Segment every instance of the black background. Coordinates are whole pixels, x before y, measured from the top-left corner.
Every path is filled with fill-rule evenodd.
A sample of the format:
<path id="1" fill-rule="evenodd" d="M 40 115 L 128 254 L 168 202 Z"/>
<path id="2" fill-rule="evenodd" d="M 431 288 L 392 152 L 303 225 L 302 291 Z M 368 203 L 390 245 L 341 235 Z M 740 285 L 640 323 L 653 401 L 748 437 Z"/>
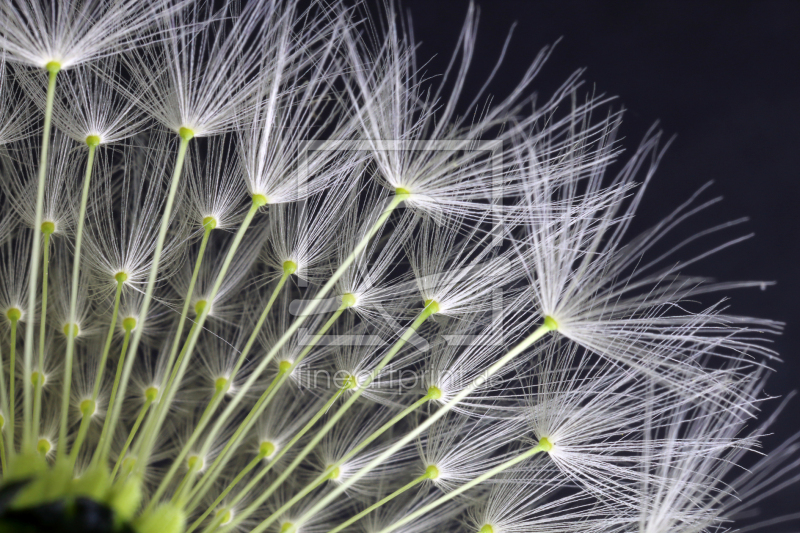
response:
<path id="1" fill-rule="evenodd" d="M 658 221 L 707 181 L 715 182 L 706 198 L 721 194 L 725 201 L 699 215 L 697 230 L 747 215 L 749 222 L 705 243 L 705 249 L 732 237 L 753 232 L 755 236 L 694 266 L 693 274 L 709 275 L 721 280 L 762 280 L 778 282 L 773 287 L 732 292 L 731 309 L 736 313 L 785 321 L 785 332 L 773 342 L 782 358 L 768 384 L 768 393 L 782 396 L 799 387 L 800 365 L 800 303 L 799 224 L 800 182 L 800 2 L 780 1 L 588 1 L 479 0 L 480 20 L 476 54 L 470 77 L 477 89 L 489 75 L 512 24 L 517 23 L 505 61 L 490 88 L 493 95 L 505 96 L 541 48 L 563 37 L 533 86 L 546 97 L 575 70 L 586 67 L 587 89 L 619 97 L 616 105 L 627 109 L 622 129 L 625 146 L 632 150 L 656 120 L 667 136 L 677 136 L 661 164 L 637 217 L 635 229 L 643 229 Z M 421 64 L 430 58 L 428 73 L 442 73 L 453 50 L 468 6 L 467 0 L 404 0 L 402 10 L 411 16 Z M 800 397 L 789 403 L 764 446 L 768 450 L 800 429 Z M 796 485 L 772 500 L 763 511 L 769 517 L 800 510 L 800 486 Z"/>

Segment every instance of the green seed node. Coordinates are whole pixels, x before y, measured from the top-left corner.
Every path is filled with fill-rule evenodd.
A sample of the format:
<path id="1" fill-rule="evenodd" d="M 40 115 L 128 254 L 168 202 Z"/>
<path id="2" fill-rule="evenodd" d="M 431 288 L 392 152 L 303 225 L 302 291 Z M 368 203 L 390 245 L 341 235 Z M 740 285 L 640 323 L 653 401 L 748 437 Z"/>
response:
<path id="1" fill-rule="evenodd" d="M 285 373 L 289 371 L 291 369 L 292 363 L 289 361 L 284 360 L 279 363 L 279 370 L 281 373 Z"/>
<path id="2" fill-rule="evenodd" d="M 123 271 L 122 271 L 115 273 L 114 279 L 119 283 L 123 283 L 127 281 L 128 277 L 127 273 Z"/>
<path id="3" fill-rule="evenodd" d="M 326 477 L 328 479 L 333 480 L 338 479 L 341 474 L 341 471 L 339 467 L 335 467 L 329 471 Z"/>
<path id="4" fill-rule="evenodd" d="M 201 468 L 203 464 L 203 461 L 201 457 L 197 455 L 191 455 L 187 460 L 187 465 L 190 470 L 193 470 Z"/>
<path id="5" fill-rule="evenodd" d="M 432 386 L 428 388 L 427 395 L 431 400 L 437 400 L 441 398 L 442 396 L 442 390 L 435 386 Z"/>
<path id="6" fill-rule="evenodd" d="M 215 391 L 218 393 L 225 391 L 227 391 L 229 382 L 228 378 L 224 377 L 220 377 L 215 380 Z"/>
<path id="7" fill-rule="evenodd" d="M 425 472 L 425 476 L 430 479 L 434 479 L 438 478 L 440 474 L 439 470 L 436 466 L 432 465 L 431 465 L 427 467 Z"/>
<path id="8" fill-rule="evenodd" d="M 81 401 L 79 405 L 80 410 L 83 416 L 90 416 L 94 414 L 96 408 L 96 404 L 94 400 L 90 399 L 86 399 Z"/>
<path id="9" fill-rule="evenodd" d="M 37 371 L 33 371 L 31 375 L 31 382 L 34 387 L 44 383 L 44 375 Z"/>
<path id="10" fill-rule="evenodd" d="M 51 451 L 52 446 L 49 440 L 44 438 L 38 440 L 36 447 L 37 451 L 42 455 L 45 455 Z"/>
<path id="11" fill-rule="evenodd" d="M 77 338 L 79 334 L 80 330 L 79 325 L 75 323 L 69 324 L 71 323 L 66 323 L 63 327 L 63 332 L 65 336 L 69 337 L 71 328 L 72 332 L 73 338 Z"/>
<path id="12" fill-rule="evenodd" d="M 211 216 L 207 216 L 203 218 L 202 223 L 203 227 L 208 230 L 212 230 L 216 228 L 218 223 L 217 219 L 215 217 Z"/>
<path id="13" fill-rule="evenodd" d="M 342 388 L 347 390 L 356 388 L 357 386 L 357 381 L 355 376 L 351 375 L 349 375 L 345 380 L 342 386 Z"/>
<path id="14" fill-rule="evenodd" d="M 130 471 L 129 472 L 133 470 L 136 464 L 136 458 L 134 457 L 126 457 L 123 461 L 123 470 L 128 471 Z"/>
<path id="15" fill-rule="evenodd" d="M 58 61 L 52 60 L 45 65 L 45 69 L 50 73 L 52 74 L 56 74 L 61 70 L 62 66 L 60 62 Z"/>
<path id="16" fill-rule="evenodd" d="M 558 329 L 558 324 L 556 320 L 552 317 L 550 316 L 545 316 L 544 319 L 544 326 L 545 326 L 552 331 L 554 331 Z"/>
<path id="17" fill-rule="evenodd" d="M 20 309 L 13 307 L 8 309 L 6 313 L 7 317 L 11 322 L 15 322 L 21 319 L 22 314 Z"/>
<path id="18" fill-rule="evenodd" d="M 155 401 L 157 397 L 159 392 L 157 388 L 153 386 L 150 386 L 145 390 L 144 395 L 146 400 L 151 402 Z"/>
<path id="19" fill-rule="evenodd" d="M 293 523 L 289 522 L 285 522 L 281 525 L 280 532 L 281 533 L 286 533 L 287 531 L 293 527 Z"/>
<path id="20" fill-rule="evenodd" d="M 268 197 L 263 194 L 257 193 L 252 195 L 252 199 L 253 205 L 257 206 L 258 207 L 262 207 L 268 203 L 269 201 Z"/>
<path id="21" fill-rule="evenodd" d="M 403 199 L 407 199 L 411 195 L 411 191 L 406 188 L 402 187 L 398 187 L 396 188 L 395 189 L 395 196 Z"/>
<path id="22" fill-rule="evenodd" d="M 482 527 L 479 531 L 479 533 L 494 533 L 494 529 L 490 524 L 486 524 L 482 526 Z"/>
<path id="23" fill-rule="evenodd" d="M 126 317 L 128 318 L 123 319 L 122 324 L 124 330 L 128 332 L 132 331 L 136 326 L 137 322 L 136 318 L 130 317 Z"/>
<path id="24" fill-rule="evenodd" d="M 221 519 L 218 525 L 224 525 L 228 524 L 231 520 L 233 515 L 231 511 L 227 509 L 222 509 L 217 512 L 216 516 Z"/>
<path id="25" fill-rule="evenodd" d="M 46 221 L 42 223 L 41 228 L 42 233 L 46 235 L 49 235 L 55 232 L 55 223 L 51 221 Z"/>
<path id="26" fill-rule="evenodd" d="M 199 300 L 195 305 L 195 311 L 197 315 L 201 315 L 206 306 L 207 302 L 206 300 Z"/>
<path id="27" fill-rule="evenodd" d="M 275 451 L 276 447 L 272 442 L 268 441 L 262 441 L 259 446 L 259 454 L 262 458 L 270 456 Z"/>
<path id="28" fill-rule="evenodd" d="M 428 299 L 423 302 L 425 303 L 424 304 L 425 308 L 429 309 L 431 313 L 431 314 L 435 314 L 439 312 L 440 310 L 439 303 L 432 299 Z"/>
<path id="29" fill-rule="evenodd" d="M 355 295 L 351 293 L 346 293 L 342 295 L 342 306 L 348 308 L 353 307 L 356 303 L 357 299 Z"/>
<path id="30" fill-rule="evenodd" d="M 552 450 L 553 446 L 553 445 L 550 440 L 546 437 L 542 437 L 539 441 L 539 446 L 542 450 L 546 452 L 550 452 Z"/>
<path id="31" fill-rule="evenodd" d="M 291 260 L 288 260 L 283 262 L 283 270 L 285 274 L 290 275 L 296 272 L 296 271 L 298 267 L 297 263 Z"/>
<path id="32" fill-rule="evenodd" d="M 90 135 L 86 137 L 85 141 L 88 147 L 96 147 L 100 144 L 101 140 L 100 136 L 96 135 Z"/>
<path id="33" fill-rule="evenodd" d="M 178 131 L 179 136 L 185 141 L 189 141 L 190 140 L 195 136 L 195 132 L 191 129 L 186 127 L 181 127 Z"/>

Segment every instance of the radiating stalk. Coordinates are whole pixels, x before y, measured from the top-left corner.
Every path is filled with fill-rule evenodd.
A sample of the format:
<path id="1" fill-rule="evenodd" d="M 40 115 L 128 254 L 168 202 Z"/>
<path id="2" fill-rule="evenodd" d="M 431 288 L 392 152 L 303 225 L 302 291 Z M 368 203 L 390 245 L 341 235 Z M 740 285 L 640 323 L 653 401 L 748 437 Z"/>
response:
<path id="1" fill-rule="evenodd" d="M 439 473 L 435 466 L 429 466 L 425 473 L 365 509 L 331 530 L 327 533 L 337 533 L 359 520 L 374 510 L 389 502 L 395 498 L 427 480 L 437 478 Z M 287 531 L 291 531 L 290 527 Z"/>
<path id="2" fill-rule="evenodd" d="M 137 453 L 144 444 L 149 441 L 150 436 L 155 433 L 155 413 L 151 410 L 150 416 L 147 420 L 141 436 L 136 446 Z M 192 326 L 189 333 L 191 335 L 198 327 L 198 322 L 193 322 Z M 178 357 L 182 358 L 187 348 L 185 344 Z M 161 391 L 157 391 L 158 396 L 162 396 Z"/>
<path id="3" fill-rule="evenodd" d="M 186 292 L 184 303 L 173 342 L 167 362 L 166 368 L 169 369 L 173 367 L 178 351 L 183 330 L 190 306 L 193 293 L 207 245 L 211 232 L 216 226 L 216 221 L 213 219 L 204 221 L 204 232 L 193 270 L 189 286 Z M 171 377 L 170 382 L 175 378 Z"/>
<path id="4" fill-rule="evenodd" d="M 119 273 L 117 276 L 117 286 L 115 294 L 113 310 L 108 332 L 103 351 L 101 355 L 93 388 L 92 400 L 96 401 L 99 394 L 100 386 L 102 382 L 102 378 L 107 362 L 109 352 L 116 326 L 123 284 L 127 277 Z"/>
<path id="5" fill-rule="evenodd" d="M 7 414 L 9 418 L 9 424 L 8 453 L 10 458 L 15 452 L 15 411 L 16 407 L 15 396 L 15 388 L 16 376 L 15 372 L 16 336 L 18 322 L 21 316 L 20 309 L 12 308 L 6 313 L 11 322 L 10 335 L 9 386 L 9 410 Z"/>
<path id="6" fill-rule="evenodd" d="M 68 329 L 64 371 L 65 378 L 63 384 L 58 442 L 65 443 L 68 426 L 69 403 L 74 349 L 75 334 L 74 325 L 77 321 L 77 301 L 80 273 L 80 263 L 82 244 L 82 236 L 84 227 L 94 159 L 96 149 L 100 141 L 99 137 L 92 135 L 86 138 L 88 149 L 88 156 L 83 184 L 82 192 L 75 238 L 69 309 L 69 325 Z M 58 446 L 57 457 L 62 457 L 65 452 L 64 446 Z"/>
<path id="7" fill-rule="evenodd" d="M 124 337 L 109 401 L 108 411 L 111 412 L 115 407 L 119 387 L 124 364 L 127 358 L 127 354 L 130 348 L 129 343 L 131 338 L 131 334 L 136 325 L 136 319 L 129 317 L 123 320 Z M 100 438 L 97 445 L 93 459 L 93 463 L 99 462 L 105 464 L 109 452 L 112 435 L 108 418 L 104 420 Z"/>
<path id="8" fill-rule="evenodd" d="M 185 533 L 189 533 L 198 527 L 214 509 L 216 509 L 229 492 L 251 471 L 260 463 L 274 451 L 274 447 L 270 450 L 261 448 L 258 453 L 237 475 L 233 480 L 226 484 L 225 488 L 222 492 L 216 499 L 213 504 L 209 505 L 206 510 L 191 526 Z M 220 524 L 224 520 L 220 516 Z M 213 524 L 215 528 L 219 523 Z"/>
<path id="9" fill-rule="evenodd" d="M 207 299 L 207 303 L 196 318 L 195 323 L 187 338 L 183 350 L 185 359 L 180 366 L 185 370 L 204 324 L 237 250 L 252 220 L 260 208 L 267 204 L 268 199 L 262 195 L 257 194 L 252 197 L 251 206 L 241 224 L 227 252 Z M 152 430 L 146 429 L 145 434 L 149 438 L 142 440 L 141 453 L 144 460 L 141 464 L 145 464 L 154 443 L 154 439 L 165 419 L 175 393 L 177 385 L 162 392 L 157 406 L 153 414 L 154 426 Z M 178 379 L 183 374 L 179 371 Z M 180 384 L 180 378 L 176 381 Z"/>
<path id="10" fill-rule="evenodd" d="M 39 370 L 34 380 L 33 374 L 29 374 L 33 380 L 34 390 L 33 423 L 32 432 L 39 432 L 40 422 L 42 396 L 42 392 L 44 381 L 44 359 L 46 332 L 46 319 L 48 287 L 49 259 L 49 252 L 50 238 L 55 228 L 53 222 L 45 222 L 42 224 L 43 242 L 43 251 L 41 311 L 39 344 L 38 365 Z"/>
<path id="11" fill-rule="evenodd" d="M 2 355 L 2 343 L 0 340 L 0 460 L 4 461 L 2 463 L 4 475 L 8 473 L 4 464 L 7 459 L 4 447 L 4 443 L 2 441 L 6 422 L 6 418 L 9 408 L 6 383 L 2 376 L 2 371 L 5 367 Z"/>
<path id="12" fill-rule="evenodd" d="M 290 450 L 292 446 L 302 438 L 330 408 L 342 395 L 346 391 L 353 387 L 353 382 L 349 382 L 337 389 L 336 393 L 325 403 L 294 437 L 289 441 L 279 450 L 265 467 L 252 479 L 241 493 L 230 504 L 235 505 L 241 497 L 242 493 L 250 493 L 258 483 L 271 469 L 280 459 L 286 453 Z M 207 528 L 204 533 L 209 533 Z"/>
<path id="13" fill-rule="evenodd" d="M 164 244 L 169 227 L 169 223 L 171 216 L 189 143 L 193 137 L 194 133 L 186 128 L 181 128 L 179 135 L 180 139 L 176 161 L 154 251 L 150 270 L 138 320 L 142 322 L 146 320 L 153 294 Z M 113 394 L 119 393 L 120 398 L 124 398 L 132 370 L 135 357 L 131 357 L 126 360 L 120 379 L 118 391 L 113 391 L 110 402 L 109 414 L 104 425 L 104 430 L 108 427 L 108 435 L 113 435 L 121 412 L 122 402 L 114 402 L 115 398 Z M 138 349 L 144 327 L 138 327 L 133 335 L 130 347 L 131 353 L 135 355 Z M 107 437 L 107 443 L 111 440 Z M 110 408 L 113 402 L 113 409 Z"/>
<path id="14" fill-rule="evenodd" d="M 394 522 L 377 533 L 388 533 L 429 512 L 441 505 L 483 482 L 541 452 L 549 452 L 553 445 L 543 438 L 538 445 L 501 464 L 430 503 Z M 260 533 L 261 529 L 257 528 L 250 533 Z"/>
<path id="15" fill-rule="evenodd" d="M 2 467 L 2 473 L 4 476 L 8 475 L 7 461 L 6 457 L 2 427 L 0 424 L 0 467 Z M 3 424 L 5 421 L 3 418 Z"/>
<path id="16" fill-rule="evenodd" d="M 339 460 L 328 466 L 325 472 L 320 475 L 270 515 L 267 519 L 276 518 L 282 515 L 300 500 L 322 484 L 330 477 L 326 472 L 340 467 L 347 461 L 407 416 L 429 401 L 440 397 L 442 392 L 432 387 L 426 395 L 415 402 L 399 413 L 352 449 Z"/>
<path id="17" fill-rule="evenodd" d="M 557 330 L 558 326 L 555 320 L 548 316 L 544 320 L 543 324 L 496 362 L 483 374 L 457 394 L 414 429 L 409 432 L 363 467 L 349 477 L 333 490 L 324 496 L 308 509 L 304 513 L 296 522 L 300 525 L 331 502 L 366 474 L 384 462 L 395 453 L 425 431 L 460 402 L 530 346 L 550 332 Z M 260 525 L 254 532 L 263 530 Z"/>
<path id="18" fill-rule="evenodd" d="M 227 391 L 229 386 L 229 381 L 224 378 L 219 378 L 215 384 L 215 392 L 201 416 L 191 436 L 183 445 L 181 451 L 174 460 L 168 472 L 164 475 L 160 484 L 145 510 L 146 513 L 154 504 L 158 502 L 177 471 L 179 466 L 191 449 L 195 441 L 206 425 Z"/>
<path id="19" fill-rule="evenodd" d="M 308 316 L 312 315 L 318 306 L 322 303 L 323 299 L 358 256 L 366 247 L 397 207 L 408 198 L 408 193 L 398 190 L 381 215 L 351 252 L 339 266 L 326 283 L 317 293 L 301 315 L 296 318 L 291 325 L 277 341 L 244 383 L 237 388 L 237 393 L 233 396 L 218 420 L 223 422 L 230 419 L 237 406 L 267 367 L 273 358 L 283 346 L 302 325 Z"/>
<path id="20" fill-rule="evenodd" d="M 300 464 L 357 400 L 360 396 L 369 386 L 378 374 L 393 358 L 403 347 L 411 337 L 424 322 L 440 308 L 434 300 L 426 303 L 425 307 L 414 321 L 404 332 L 364 381 L 356 384 L 354 390 L 348 399 L 314 436 L 277 479 L 246 508 L 235 516 L 228 528 L 229 529 L 233 527 L 251 514 L 272 495 Z M 273 515 L 261 523 L 266 528 L 276 519 L 278 515 Z M 246 490 L 237 495 L 241 498 Z"/>
<path id="21" fill-rule="evenodd" d="M 225 466 L 227 460 L 233 452 L 274 396 L 291 373 L 336 321 L 345 309 L 353 305 L 353 300 L 343 296 L 343 302 L 337 310 L 326 322 L 287 369 L 279 365 L 279 372 L 268 389 L 264 392 L 237 429 L 234 434 L 215 460 L 210 469 L 206 471 L 202 481 L 190 495 L 189 511 L 193 510 L 203 497 L 213 481 L 217 471 Z M 233 487 L 231 483 L 223 493 L 227 494 Z M 211 435 L 216 435 L 213 429 Z"/>
<path id="22" fill-rule="evenodd" d="M 80 409 L 82 416 L 77 436 L 69 455 L 69 461 L 70 469 L 74 470 L 75 464 L 81 448 L 87 434 L 91 422 L 91 418 L 95 411 L 96 407 L 96 403 L 92 400 L 83 400 L 80 405 Z"/>
<path id="23" fill-rule="evenodd" d="M 111 472 L 110 479 L 113 480 L 126 455 L 127 451 L 137 432 L 145 415 L 158 394 L 154 391 L 152 394 L 148 394 L 149 390 L 145 393 L 146 397 L 145 402 L 142 407 L 132 428 L 127 439 Z"/>
<path id="24" fill-rule="evenodd" d="M 27 449 L 31 446 L 33 441 L 32 412 L 32 395 L 30 377 L 32 372 L 33 354 L 34 328 L 36 305 L 36 280 L 39 272 L 40 242 L 38 238 L 34 238 L 32 243 L 29 274 L 31 279 L 28 292 L 28 317 L 26 326 L 24 350 L 23 409 L 23 447 Z M 48 85 L 42 135 L 34 223 L 33 227 L 38 230 L 42 225 L 44 194 L 46 181 L 51 122 L 56 85 L 56 79 L 61 66 L 57 61 L 51 61 L 45 67 L 48 72 Z"/>

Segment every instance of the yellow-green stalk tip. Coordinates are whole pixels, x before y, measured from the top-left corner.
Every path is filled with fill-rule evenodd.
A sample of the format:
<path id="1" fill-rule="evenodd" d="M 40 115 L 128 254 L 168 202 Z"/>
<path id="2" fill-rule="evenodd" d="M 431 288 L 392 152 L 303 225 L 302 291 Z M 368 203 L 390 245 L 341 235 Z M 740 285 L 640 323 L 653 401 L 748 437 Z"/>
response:
<path id="1" fill-rule="evenodd" d="M 20 309 L 13 307 L 12 307 L 7 310 L 6 315 L 8 319 L 12 322 L 15 322 L 21 319 L 22 314 Z"/>
<path id="2" fill-rule="evenodd" d="M 296 272 L 296 271 L 298 267 L 297 263 L 291 260 L 288 260 L 283 262 L 283 268 L 284 274 L 290 275 Z"/>
<path id="3" fill-rule="evenodd" d="M 357 300 L 356 296 L 351 293 L 346 293 L 342 295 L 342 306 L 348 308 L 352 307 L 356 304 Z"/>
<path id="4" fill-rule="evenodd" d="M 178 135 L 185 141 L 189 141 L 190 140 L 195 136 L 195 132 L 191 129 L 184 126 L 185 127 L 180 127 L 178 131 Z"/>
<path id="5" fill-rule="evenodd" d="M 266 195 L 258 193 L 252 194 L 252 199 L 253 205 L 258 207 L 262 207 L 270 202 Z"/>
<path id="6" fill-rule="evenodd" d="M 212 230 L 216 228 L 218 223 L 217 219 L 213 216 L 207 216 L 203 218 L 202 223 L 203 227 L 207 230 Z"/>
<path id="7" fill-rule="evenodd" d="M 72 330 L 73 339 L 79 336 L 80 329 L 77 323 L 66 323 L 63 327 L 63 332 L 66 337 L 69 337 L 70 333 L 70 330 Z"/>
<path id="8" fill-rule="evenodd" d="M 54 222 L 50 221 L 46 221 L 41 224 L 41 232 L 46 235 L 49 235 L 54 233 L 56 228 Z"/>
<path id="9" fill-rule="evenodd" d="M 62 66 L 61 62 L 54 60 L 50 60 L 45 66 L 45 70 L 46 70 L 51 74 L 56 74 L 61 70 Z"/>

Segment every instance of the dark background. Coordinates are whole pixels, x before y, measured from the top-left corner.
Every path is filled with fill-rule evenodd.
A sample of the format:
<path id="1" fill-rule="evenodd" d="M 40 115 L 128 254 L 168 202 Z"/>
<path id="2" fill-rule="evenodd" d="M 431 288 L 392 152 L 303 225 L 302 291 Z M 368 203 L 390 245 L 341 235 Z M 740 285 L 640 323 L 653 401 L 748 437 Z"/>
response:
<path id="1" fill-rule="evenodd" d="M 546 97 L 575 70 L 586 66 L 587 89 L 619 97 L 616 105 L 627 109 L 622 129 L 625 146 L 632 150 L 656 120 L 667 136 L 677 136 L 661 164 L 638 215 L 635 229 L 643 229 L 658 221 L 710 179 L 715 182 L 705 199 L 720 194 L 725 200 L 698 216 L 696 230 L 748 215 L 748 223 L 704 242 L 705 250 L 729 238 L 753 232 L 755 236 L 696 265 L 692 273 L 713 276 L 721 280 L 762 280 L 778 282 L 766 290 L 750 289 L 731 292 L 731 309 L 736 313 L 785 321 L 785 333 L 773 341 L 782 358 L 768 384 L 768 393 L 783 396 L 800 386 L 800 301 L 799 213 L 800 191 L 800 1 L 675 1 L 479 0 L 480 16 L 477 50 L 471 73 L 476 90 L 489 75 L 511 26 L 517 24 L 505 61 L 490 89 L 498 98 L 506 95 L 541 48 L 563 37 L 533 86 Z M 468 4 L 467 0 L 403 0 L 402 9 L 411 15 L 416 39 L 421 42 L 418 58 L 421 63 L 433 56 L 427 71 L 442 73 L 455 46 Z M 782 413 L 771 437 L 764 440 L 767 451 L 800 429 L 800 398 L 795 398 Z M 800 486 L 796 484 L 768 503 L 763 514 L 773 516 L 798 511 Z"/>

